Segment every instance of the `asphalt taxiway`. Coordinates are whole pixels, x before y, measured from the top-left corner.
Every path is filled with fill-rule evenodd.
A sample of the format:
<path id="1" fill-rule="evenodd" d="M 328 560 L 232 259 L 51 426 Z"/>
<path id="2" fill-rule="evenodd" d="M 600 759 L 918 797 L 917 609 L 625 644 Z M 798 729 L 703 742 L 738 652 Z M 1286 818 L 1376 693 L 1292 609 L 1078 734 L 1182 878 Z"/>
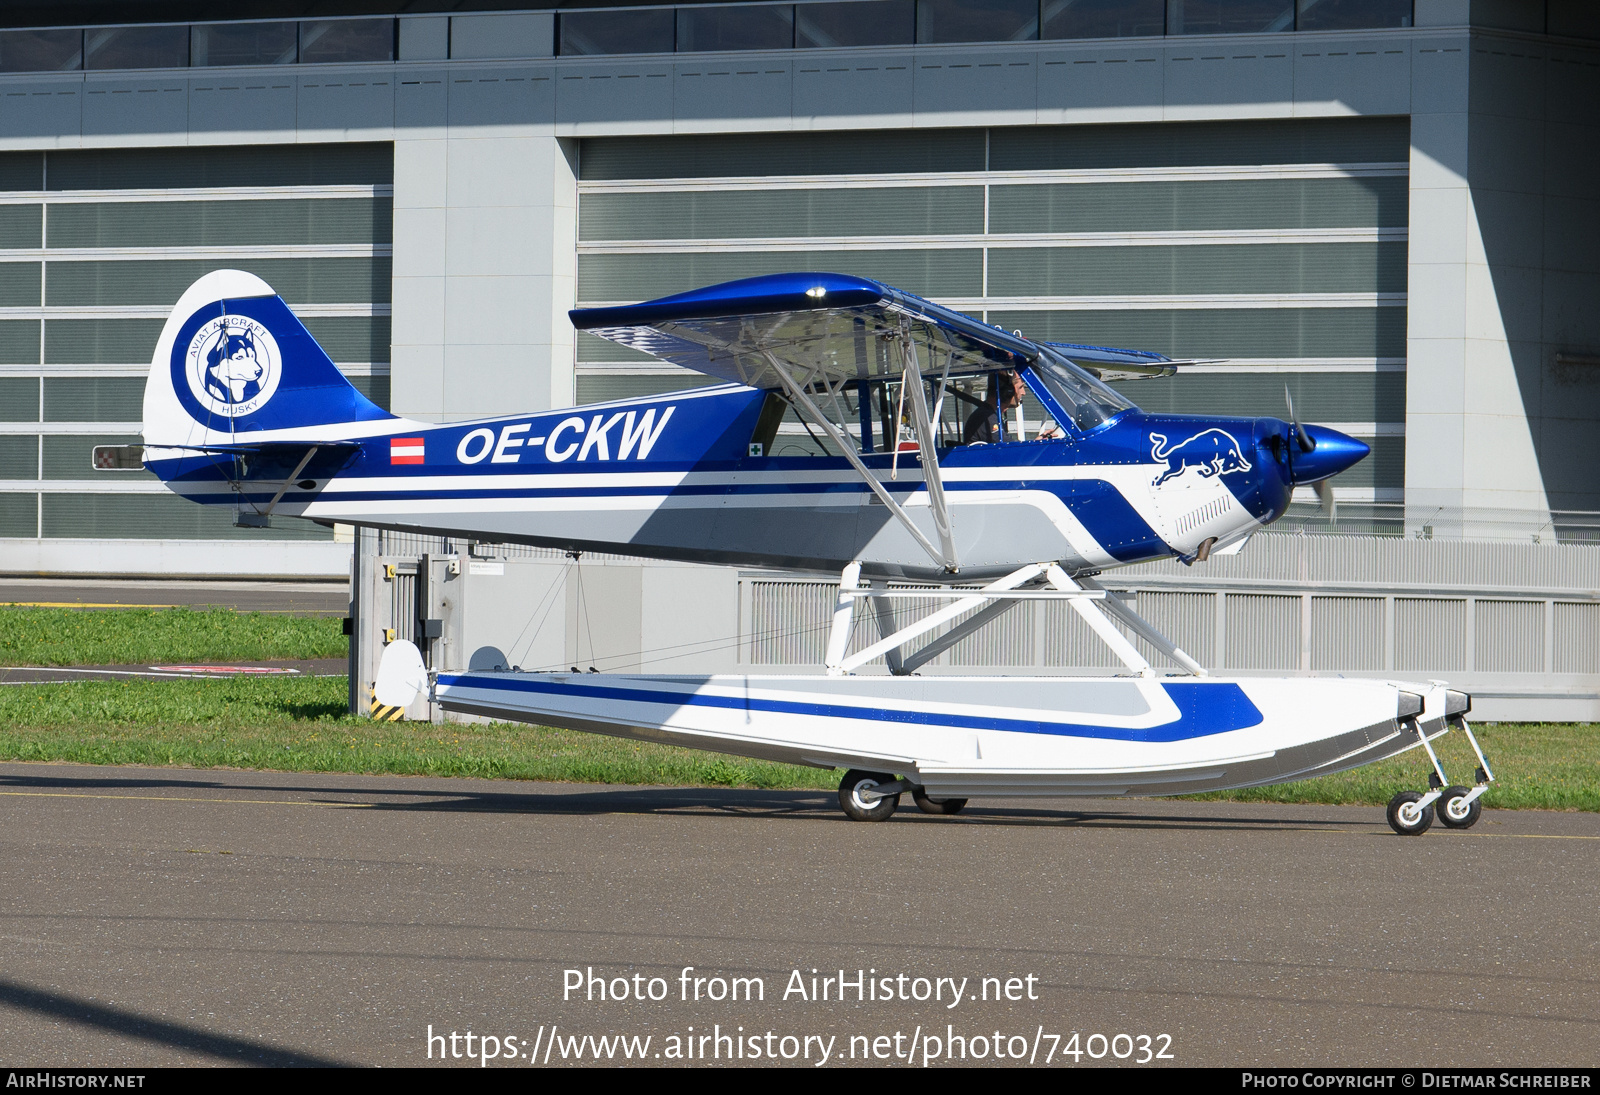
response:
<path id="1" fill-rule="evenodd" d="M 0 576 L 0 603 L 55 607 L 113 609 L 117 608 L 224 607 L 242 611 L 318 616 L 346 616 L 349 610 L 349 589 L 346 581 L 295 582 L 263 581 L 127 579 L 123 580 L 39 578 Z"/>
<path id="2" fill-rule="evenodd" d="M 0 1059 L 14 1066 L 270 1063 L 428 1064 L 428 1031 L 493 1034 L 522 1067 L 568 1035 L 651 1035 L 652 1054 L 686 1031 L 834 1037 L 834 1064 L 850 1045 L 903 1047 L 914 1031 L 1003 1037 L 1010 1051 L 1072 1034 L 1107 1056 L 1116 1035 L 1169 1035 L 1174 1062 L 1193 1065 L 1593 1065 L 1600 1026 L 1600 815 L 1488 811 L 1475 830 L 1395 837 L 1376 808 L 1147 801 L 977 801 L 959 818 L 922 817 L 909 804 L 888 824 L 848 823 L 828 793 L 632 788 L 464 780 L 0 764 Z M 782 999 L 795 970 L 941 978 L 1027 982 L 1037 997 L 940 1002 Z M 671 987 L 662 1001 L 562 999 L 567 969 L 597 974 Z M 761 978 L 765 1001 L 681 1001 L 680 977 Z"/>

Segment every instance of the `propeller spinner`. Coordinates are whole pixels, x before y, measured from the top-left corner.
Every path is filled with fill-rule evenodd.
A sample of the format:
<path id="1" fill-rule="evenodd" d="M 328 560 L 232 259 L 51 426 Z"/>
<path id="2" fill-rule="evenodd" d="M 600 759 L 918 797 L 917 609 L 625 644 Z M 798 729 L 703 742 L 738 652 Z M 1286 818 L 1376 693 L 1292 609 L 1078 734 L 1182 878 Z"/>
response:
<path id="1" fill-rule="evenodd" d="M 1285 396 L 1289 417 L 1290 436 L 1299 452 L 1287 451 L 1291 482 L 1296 485 L 1311 485 L 1317 494 L 1324 513 L 1332 520 L 1335 515 L 1335 503 L 1330 480 L 1334 476 L 1346 470 L 1370 453 L 1370 446 L 1345 434 L 1324 427 L 1303 425 L 1298 421 L 1289 387 L 1285 384 Z"/>

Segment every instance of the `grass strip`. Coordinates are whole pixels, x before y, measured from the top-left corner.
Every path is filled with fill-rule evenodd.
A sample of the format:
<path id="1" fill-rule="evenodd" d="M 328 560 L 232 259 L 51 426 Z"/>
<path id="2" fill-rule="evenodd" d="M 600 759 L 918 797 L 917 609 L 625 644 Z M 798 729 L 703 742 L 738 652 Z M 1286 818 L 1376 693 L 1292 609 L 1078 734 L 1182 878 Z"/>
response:
<path id="1" fill-rule="evenodd" d="M 469 777 L 568 782 L 776 788 L 836 787 L 839 776 L 812 769 L 515 723 L 473 725 L 379 722 L 347 715 L 346 678 L 301 678 L 93 681 L 0 688 L 0 758 L 5 760 Z"/>
<path id="2" fill-rule="evenodd" d="M 1600 726 L 1593 724 L 1540 724 L 1508 723 L 1473 726 L 1497 779 L 1483 797 L 1486 808 L 1600 811 Z M 1196 799 L 1257 802 L 1383 805 L 1399 790 L 1426 791 L 1430 765 L 1420 748 L 1395 757 L 1335 775 L 1271 786 L 1192 796 Z M 1447 776 L 1455 783 L 1471 787 L 1477 762 L 1464 735 L 1454 730 L 1434 743 Z"/>
<path id="3" fill-rule="evenodd" d="M 344 677 L 99 681 L 0 687 L 0 759 L 9 760 L 500 778 L 549 781 L 832 790 L 839 777 L 833 772 L 522 724 L 444 725 L 376 722 L 347 715 Z M 1600 811 L 1600 727 L 1592 724 L 1497 724 L 1476 728 L 1499 779 L 1485 797 L 1487 807 Z M 1263 788 L 1191 796 L 1198 799 L 1293 803 L 1383 805 L 1399 789 L 1425 789 L 1428 767 L 1419 749 L 1343 774 Z M 1462 735 L 1453 732 L 1437 743 L 1448 774 L 1468 784 L 1475 761 Z"/>
<path id="4" fill-rule="evenodd" d="M 0 606 L 0 665 L 52 666 L 213 662 L 344 657 L 348 648 L 339 619 L 238 612 L 224 608 L 198 608 L 90 610 Z"/>

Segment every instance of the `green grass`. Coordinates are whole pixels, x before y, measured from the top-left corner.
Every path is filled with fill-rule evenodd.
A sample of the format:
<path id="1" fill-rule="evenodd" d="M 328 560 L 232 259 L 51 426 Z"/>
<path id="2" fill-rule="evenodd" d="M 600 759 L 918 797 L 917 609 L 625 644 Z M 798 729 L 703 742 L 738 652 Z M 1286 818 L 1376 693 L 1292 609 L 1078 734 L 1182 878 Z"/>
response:
<path id="1" fill-rule="evenodd" d="M 379 722 L 347 716 L 345 678 L 94 681 L 0 688 L 0 760 L 452 776 L 599 783 L 833 789 L 838 773 L 520 724 L 457 726 Z M 1499 724 L 1478 728 L 1499 780 L 1484 799 L 1490 807 L 1600 811 L 1600 727 L 1592 724 Z M 1398 790 L 1424 788 L 1428 769 L 1420 750 L 1336 776 L 1272 787 L 1194 797 L 1240 801 L 1382 805 Z M 1461 735 L 1452 732 L 1439 744 L 1448 774 L 1468 783 L 1474 761 Z"/>
<path id="2" fill-rule="evenodd" d="M 1488 808 L 1600 811 L 1600 724 L 1535 724 L 1505 723 L 1473 726 L 1497 779 L 1482 799 Z M 1418 748 L 1397 757 L 1333 776 L 1266 787 L 1194 796 L 1198 799 L 1265 802 L 1382 805 L 1398 790 L 1426 790 L 1429 767 L 1425 754 Z M 1447 775 L 1456 783 L 1471 786 L 1476 760 L 1463 734 L 1454 731 L 1434 743 Z"/>
<path id="3" fill-rule="evenodd" d="M 521 724 L 447 725 L 378 722 L 348 716 L 345 677 L 248 679 L 93 681 L 0 688 L 0 759 L 5 760 L 473 777 L 597 783 L 808 788 L 837 786 L 838 775 L 810 769 Z"/>
<path id="4" fill-rule="evenodd" d="M 227 609 L 198 610 L 189 608 L 89 610 L 0 606 L 0 664 L 45 666 L 178 663 L 207 661 L 226 662 L 344 657 L 348 649 L 339 619 L 238 612 Z"/>

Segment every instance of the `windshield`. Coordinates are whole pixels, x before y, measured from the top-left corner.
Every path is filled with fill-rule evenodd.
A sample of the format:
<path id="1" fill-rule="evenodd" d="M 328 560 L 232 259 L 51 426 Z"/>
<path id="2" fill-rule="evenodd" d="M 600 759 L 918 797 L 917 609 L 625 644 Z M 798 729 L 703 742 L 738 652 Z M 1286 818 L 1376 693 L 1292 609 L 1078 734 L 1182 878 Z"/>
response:
<path id="1" fill-rule="evenodd" d="M 1033 371 L 1063 412 L 1080 431 L 1091 430 L 1118 414 L 1133 407 L 1131 402 L 1104 383 L 1056 351 L 1046 347 L 1033 364 Z"/>

